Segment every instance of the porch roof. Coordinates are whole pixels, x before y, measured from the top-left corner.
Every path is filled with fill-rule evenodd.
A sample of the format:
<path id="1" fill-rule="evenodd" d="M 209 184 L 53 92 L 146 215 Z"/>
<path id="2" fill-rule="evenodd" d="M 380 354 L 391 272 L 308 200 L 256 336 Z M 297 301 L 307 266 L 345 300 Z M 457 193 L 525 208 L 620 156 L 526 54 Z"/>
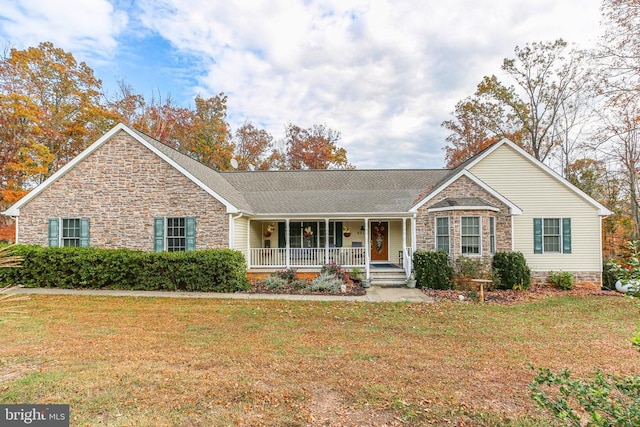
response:
<path id="1" fill-rule="evenodd" d="M 251 207 L 254 214 L 302 214 L 323 213 L 364 214 L 409 212 L 419 194 L 439 181 L 451 171 L 441 169 L 426 169 L 422 170 L 324 170 L 225 172 L 221 174 L 231 185 L 241 193 Z"/>

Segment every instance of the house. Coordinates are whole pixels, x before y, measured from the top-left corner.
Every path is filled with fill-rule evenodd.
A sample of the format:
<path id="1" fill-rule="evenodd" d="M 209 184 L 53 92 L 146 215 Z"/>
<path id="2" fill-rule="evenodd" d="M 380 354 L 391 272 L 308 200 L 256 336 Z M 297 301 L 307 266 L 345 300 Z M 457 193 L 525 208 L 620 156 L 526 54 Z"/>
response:
<path id="1" fill-rule="evenodd" d="M 570 271 L 578 283 L 597 285 L 601 284 L 601 219 L 611 212 L 508 140 L 500 141 L 453 170 L 345 170 L 218 172 L 136 130 L 120 123 L 4 213 L 17 221 L 17 242 L 23 244 L 136 249 L 150 251 L 173 251 L 209 248 L 232 248 L 245 254 L 250 275 L 291 267 L 314 272 L 329 261 L 362 269 L 372 279 L 387 266 L 404 278 L 411 272 L 412 253 L 417 250 L 446 250 L 453 259 L 461 256 L 490 258 L 496 251 L 522 251 L 536 281 L 545 281 L 550 271 Z"/>

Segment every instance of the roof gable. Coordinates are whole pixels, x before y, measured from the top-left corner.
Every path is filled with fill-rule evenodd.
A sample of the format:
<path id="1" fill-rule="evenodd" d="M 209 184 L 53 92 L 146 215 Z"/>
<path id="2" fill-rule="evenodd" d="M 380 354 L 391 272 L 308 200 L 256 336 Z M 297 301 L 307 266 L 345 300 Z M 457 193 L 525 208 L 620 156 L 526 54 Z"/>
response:
<path id="1" fill-rule="evenodd" d="M 190 169 L 194 169 L 192 164 L 190 168 L 185 165 L 187 161 L 175 155 L 171 156 L 169 152 L 161 148 L 162 145 L 169 150 L 173 150 L 171 148 L 162 144 L 143 134 L 133 130 L 125 125 L 121 123 L 111 129 L 72 160 L 22 198 L 3 213 L 10 216 L 18 216 L 20 208 L 36 197 L 49 186 L 62 177 L 69 171 L 108 141 L 120 131 L 124 131 L 140 143 L 164 160 L 213 197 L 222 203 L 230 213 L 239 211 L 235 206 L 207 185 L 193 173 Z M 202 165 L 191 158 L 190 160 L 206 168 L 206 166 Z M 218 173 L 208 168 L 207 167 L 210 173 Z M 181 156 L 188 157 L 179 153 Z"/>
<path id="2" fill-rule="evenodd" d="M 550 177 L 558 183 L 574 193 L 580 198 L 596 208 L 599 215 L 604 216 L 610 215 L 611 211 L 565 179 L 554 171 L 549 167 L 536 159 L 519 146 L 508 139 L 503 139 L 489 147 L 477 155 L 465 162 L 465 169 L 470 170 L 503 146 L 507 146 L 525 159 L 544 174 Z"/>

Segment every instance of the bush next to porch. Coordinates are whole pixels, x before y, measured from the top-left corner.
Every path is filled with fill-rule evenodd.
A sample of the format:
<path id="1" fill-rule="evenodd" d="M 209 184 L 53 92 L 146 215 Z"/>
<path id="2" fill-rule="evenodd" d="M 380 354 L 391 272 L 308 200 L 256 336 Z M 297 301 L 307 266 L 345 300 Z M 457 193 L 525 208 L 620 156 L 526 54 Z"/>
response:
<path id="1" fill-rule="evenodd" d="M 448 255 L 445 251 L 425 251 L 419 250 L 414 253 L 413 262 L 414 274 L 417 282 L 417 286 L 424 288 L 441 289 L 451 289 L 453 285 L 452 276 L 453 278 L 453 269 L 449 262 Z"/>
<path id="2" fill-rule="evenodd" d="M 162 290 L 230 292 L 250 289 L 250 285 L 246 275 L 246 263 L 241 253 L 227 249 L 217 249 L 183 252 L 172 252 L 152 253 L 122 249 L 106 249 L 63 247 L 15 246 L 14 253 L 25 258 L 21 269 L 3 269 L 0 273 L 0 285 L 20 284 L 29 287 L 85 288 L 100 289 Z"/>

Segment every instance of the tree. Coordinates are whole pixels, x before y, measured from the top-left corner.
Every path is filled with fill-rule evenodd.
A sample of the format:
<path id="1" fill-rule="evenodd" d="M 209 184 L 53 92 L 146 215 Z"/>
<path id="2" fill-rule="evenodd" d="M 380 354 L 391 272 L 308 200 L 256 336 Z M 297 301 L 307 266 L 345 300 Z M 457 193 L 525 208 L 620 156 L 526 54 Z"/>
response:
<path id="1" fill-rule="evenodd" d="M 599 52 L 599 57 L 604 64 L 606 72 L 604 79 L 603 92 L 608 96 L 614 98 L 619 96 L 632 94 L 635 102 L 640 95 L 640 31 L 640 3 L 636 0 L 603 0 L 602 8 L 603 18 L 603 25 L 606 30 L 603 39 L 603 43 Z"/>
<path id="2" fill-rule="evenodd" d="M 22 97 L 22 104 L 33 110 L 31 117 L 21 117 L 28 129 L 28 137 L 38 151 L 43 145 L 54 158 L 47 165 L 47 171 L 42 178 L 49 175 L 69 161 L 112 125 L 108 113 L 101 103 L 101 81 L 94 76 L 93 71 L 83 62 L 77 63 L 72 54 L 56 47 L 51 43 L 47 42 L 24 50 L 11 49 L 10 53 L 0 60 L 0 89 L 4 95 L 16 98 Z M 11 110 L 4 110 L 0 114 L 12 114 Z"/>
<path id="3" fill-rule="evenodd" d="M 185 136 L 185 152 L 206 165 L 219 170 L 227 170 L 231 168 L 230 161 L 233 156 L 234 147 L 231 141 L 229 126 L 226 120 L 226 104 L 227 98 L 223 93 L 207 99 L 198 96 L 194 99 L 196 106 L 192 134 Z"/>
<path id="4" fill-rule="evenodd" d="M 273 150 L 273 137 L 265 130 L 257 128 L 254 124 L 246 122 L 235 131 L 235 152 L 234 156 L 238 162 L 238 170 L 248 170 L 252 167 L 259 170 L 267 170 L 271 168 L 273 159 L 273 155 L 268 155 L 269 150 Z"/>
<path id="5" fill-rule="evenodd" d="M 505 85 L 495 75 L 485 76 L 479 84 L 474 95 L 457 105 L 453 120 L 444 122 L 443 126 L 453 132 L 447 139 L 454 146 L 445 148 L 448 162 L 455 164 L 478 152 L 492 142 L 506 137 L 514 140 L 540 161 L 545 161 L 557 145 L 562 142 L 560 130 L 567 133 L 569 121 L 562 125 L 559 120 L 561 110 L 570 108 L 570 102 L 577 100 L 576 94 L 585 89 L 584 82 L 586 74 L 584 53 L 570 50 L 566 55 L 567 43 L 560 39 L 553 42 L 527 44 L 524 48 L 515 47 L 515 58 L 505 58 L 501 67 L 513 84 Z"/>
<path id="6" fill-rule="evenodd" d="M 346 150 L 336 144 L 340 139 L 340 133 L 328 128 L 324 125 L 313 125 L 310 129 L 305 129 L 291 123 L 286 126 L 285 134 L 286 152 L 284 156 L 287 169 L 343 169 L 351 167 L 348 162 Z"/>

